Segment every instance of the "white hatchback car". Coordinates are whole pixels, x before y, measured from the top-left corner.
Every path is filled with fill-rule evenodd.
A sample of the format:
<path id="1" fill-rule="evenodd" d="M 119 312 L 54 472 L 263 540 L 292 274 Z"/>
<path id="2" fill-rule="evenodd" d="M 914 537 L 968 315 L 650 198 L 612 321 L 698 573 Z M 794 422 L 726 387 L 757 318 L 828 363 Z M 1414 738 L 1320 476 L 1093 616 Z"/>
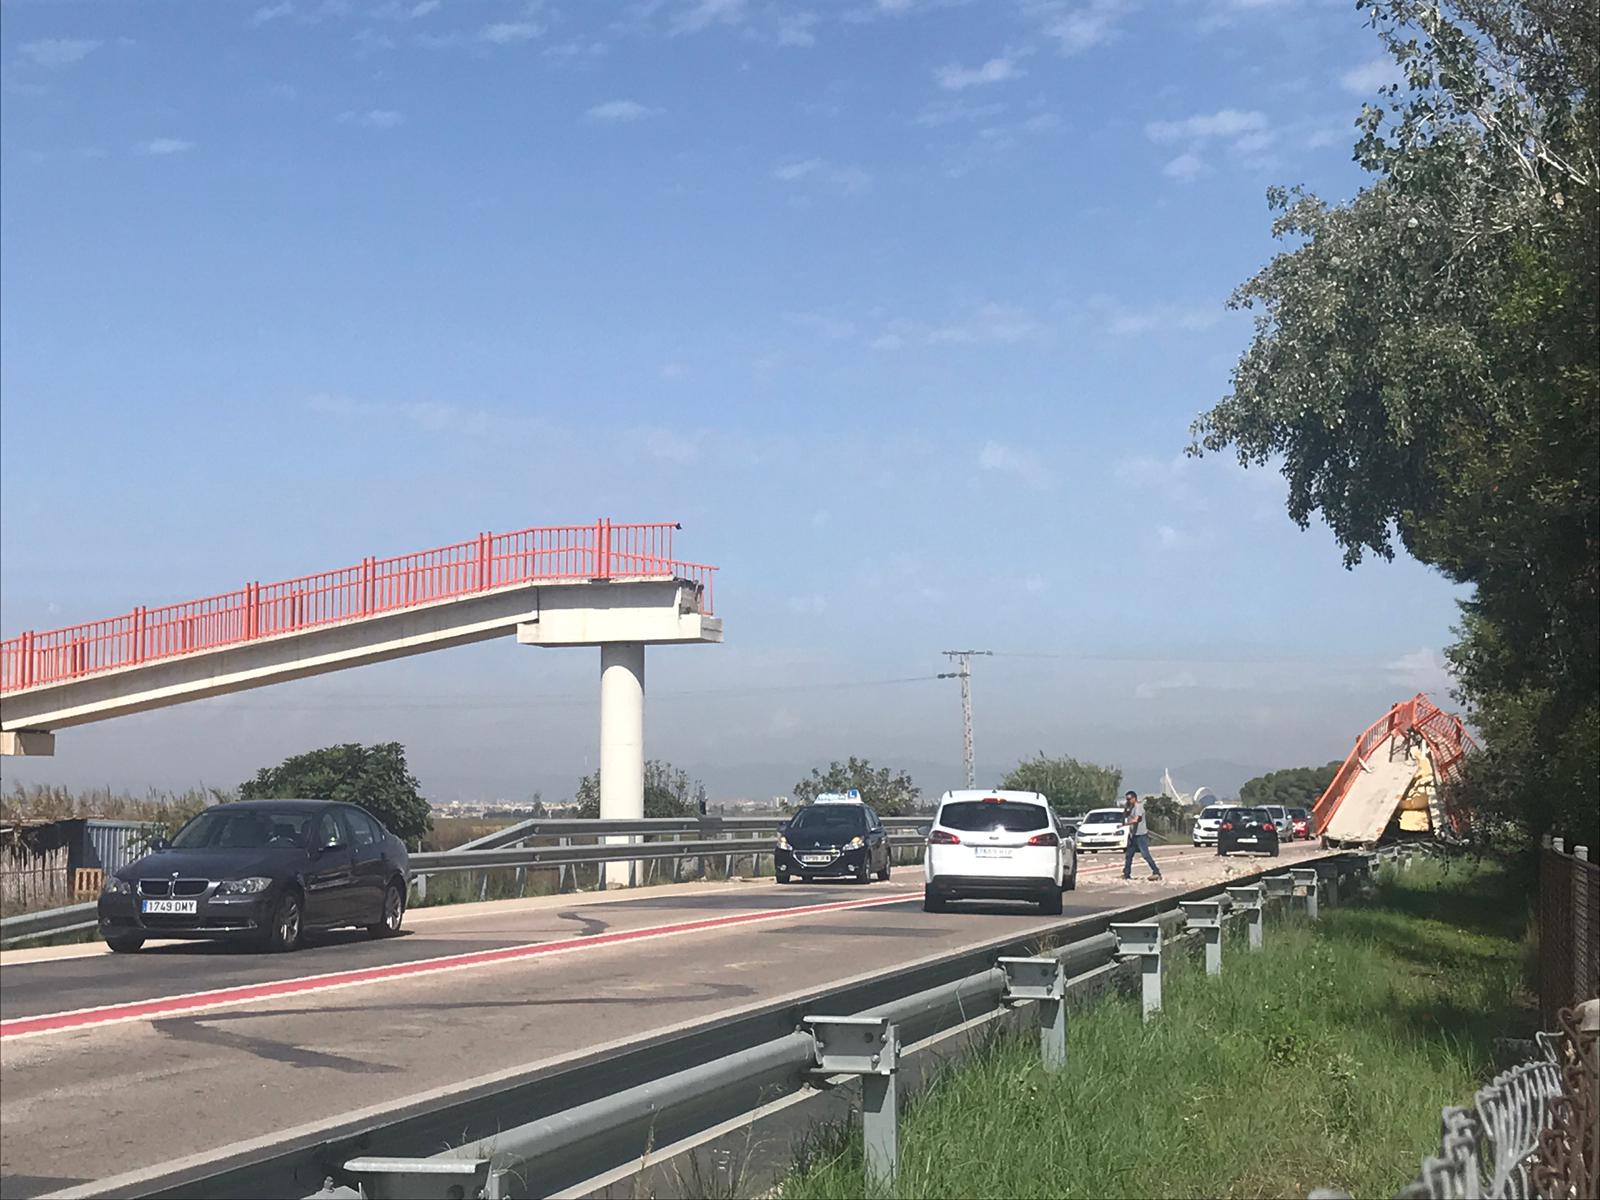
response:
<path id="1" fill-rule="evenodd" d="M 1046 916 L 1062 912 L 1062 892 L 1076 888 L 1077 853 L 1071 839 L 1062 836 L 1061 827 L 1045 797 L 1034 792 L 962 790 L 944 793 L 929 834 L 925 862 L 924 911 L 944 911 L 949 901 L 964 899 L 1014 899 L 1035 901 Z"/>
<path id="2" fill-rule="evenodd" d="M 1075 843 L 1079 850 L 1093 852 L 1101 850 L 1124 850 L 1127 844 L 1128 831 L 1123 810 L 1119 808 L 1105 808 L 1091 811 L 1084 816 L 1077 829 Z"/>
<path id="3" fill-rule="evenodd" d="M 1222 816 L 1230 806 L 1215 805 L 1205 807 L 1198 816 L 1192 829 L 1192 844 L 1196 847 L 1216 844 Z"/>

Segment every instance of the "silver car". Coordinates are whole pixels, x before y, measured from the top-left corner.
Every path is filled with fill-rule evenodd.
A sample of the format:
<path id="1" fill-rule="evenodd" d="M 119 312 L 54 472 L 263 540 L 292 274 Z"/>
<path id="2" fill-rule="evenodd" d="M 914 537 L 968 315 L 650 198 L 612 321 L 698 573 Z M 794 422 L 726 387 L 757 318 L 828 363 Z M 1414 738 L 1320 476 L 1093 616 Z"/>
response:
<path id="1" fill-rule="evenodd" d="M 1269 813 L 1282 841 L 1288 842 L 1293 840 L 1292 823 L 1285 806 L 1275 805 L 1261 805 L 1260 807 Z"/>

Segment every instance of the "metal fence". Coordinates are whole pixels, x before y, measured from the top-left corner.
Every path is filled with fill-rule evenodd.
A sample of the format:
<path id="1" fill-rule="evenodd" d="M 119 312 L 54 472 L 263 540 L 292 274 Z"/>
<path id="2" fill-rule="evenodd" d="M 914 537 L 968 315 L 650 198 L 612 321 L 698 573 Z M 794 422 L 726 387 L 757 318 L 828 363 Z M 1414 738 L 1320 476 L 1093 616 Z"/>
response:
<path id="1" fill-rule="evenodd" d="M 1582 845 L 1569 849 L 1562 840 L 1544 837 L 1539 859 L 1539 986 L 1542 1026 L 1553 1029 L 1559 1011 L 1600 995 L 1600 864 L 1590 862 L 1590 849 Z"/>

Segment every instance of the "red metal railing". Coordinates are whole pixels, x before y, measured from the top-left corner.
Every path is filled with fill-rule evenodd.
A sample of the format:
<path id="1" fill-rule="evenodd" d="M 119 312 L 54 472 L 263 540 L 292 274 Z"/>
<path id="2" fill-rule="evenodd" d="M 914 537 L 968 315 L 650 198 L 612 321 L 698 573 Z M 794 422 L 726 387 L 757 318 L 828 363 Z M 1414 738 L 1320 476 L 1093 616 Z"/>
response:
<path id="1" fill-rule="evenodd" d="M 1363 732 L 1330 784 L 1318 800 L 1312 811 L 1312 830 L 1318 837 L 1324 832 L 1352 783 L 1369 757 L 1393 735 L 1417 733 L 1428 742 L 1437 786 L 1441 789 L 1458 778 L 1465 755 L 1478 747 L 1459 717 L 1438 708 L 1425 693 L 1419 693 L 1409 700 L 1397 703 L 1382 717 Z M 1446 811 L 1453 824 L 1459 826 L 1463 818 L 1446 804 Z"/>
<path id="2" fill-rule="evenodd" d="M 601 519 L 590 525 L 531 528 L 503 534 L 481 533 L 476 539 L 409 555 L 364 559 L 360 564 L 276 583 L 252 583 L 232 592 L 179 604 L 136 610 L 111 619 L 42 632 L 28 632 L 0 643 L 0 694 L 100 672 L 400 610 L 437 601 L 546 580 L 618 579 L 665 576 L 687 579 L 702 588 L 701 610 L 712 614 L 714 567 L 675 560 L 671 552 L 675 523 L 619 524 Z"/>

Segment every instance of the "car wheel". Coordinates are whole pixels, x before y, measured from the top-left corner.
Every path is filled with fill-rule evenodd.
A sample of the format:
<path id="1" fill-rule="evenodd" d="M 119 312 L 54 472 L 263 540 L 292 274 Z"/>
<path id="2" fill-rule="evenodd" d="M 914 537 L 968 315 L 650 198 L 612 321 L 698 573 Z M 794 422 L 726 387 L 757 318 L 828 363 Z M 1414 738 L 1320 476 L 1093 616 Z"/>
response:
<path id="1" fill-rule="evenodd" d="M 1059 889 L 1052 888 L 1038 901 L 1040 913 L 1047 916 L 1058 916 L 1062 914 L 1063 908 L 1062 895 Z"/>
<path id="2" fill-rule="evenodd" d="M 1227 855 L 1227 851 L 1220 846 L 1219 844 L 1216 852 L 1217 856 L 1224 857 Z"/>
<path id="3" fill-rule="evenodd" d="M 105 940 L 110 950 L 115 953 L 131 953 L 140 950 L 145 941 L 145 936 L 136 934 L 127 935 L 108 935 Z"/>
<path id="4" fill-rule="evenodd" d="M 877 880 L 886 882 L 890 880 L 891 876 L 891 856 L 886 850 L 882 868 L 877 873 Z"/>
<path id="5" fill-rule="evenodd" d="M 1066 877 L 1063 886 L 1063 891 L 1072 891 L 1076 889 L 1077 877 L 1077 870 L 1076 863 L 1074 863 L 1073 869 Z"/>
<path id="6" fill-rule="evenodd" d="M 947 901 L 933 892 L 931 888 L 925 887 L 923 902 L 923 911 L 931 913 L 939 913 L 947 911 Z"/>
<path id="7" fill-rule="evenodd" d="M 397 883 L 391 882 L 386 889 L 380 922 L 367 926 L 368 935 L 376 938 L 397 936 L 400 931 L 405 909 L 405 893 Z"/>
<path id="8" fill-rule="evenodd" d="M 781 885 L 788 885 L 791 881 L 791 876 L 786 872 L 778 871 L 775 875 L 776 882 Z"/>
<path id="9" fill-rule="evenodd" d="M 303 937 L 303 912 L 301 898 L 297 891 L 289 890 L 280 900 L 274 911 L 271 923 L 266 935 L 266 948 L 273 952 L 290 952 L 300 947 Z"/>
<path id="10" fill-rule="evenodd" d="M 869 857 L 864 855 L 859 866 L 856 871 L 854 876 L 856 881 L 861 884 L 868 884 L 871 880 L 872 874 Z"/>
<path id="11" fill-rule="evenodd" d="M 1278 844 L 1274 844 L 1270 850 L 1270 857 L 1279 857 L 1280 848 Z"/>

